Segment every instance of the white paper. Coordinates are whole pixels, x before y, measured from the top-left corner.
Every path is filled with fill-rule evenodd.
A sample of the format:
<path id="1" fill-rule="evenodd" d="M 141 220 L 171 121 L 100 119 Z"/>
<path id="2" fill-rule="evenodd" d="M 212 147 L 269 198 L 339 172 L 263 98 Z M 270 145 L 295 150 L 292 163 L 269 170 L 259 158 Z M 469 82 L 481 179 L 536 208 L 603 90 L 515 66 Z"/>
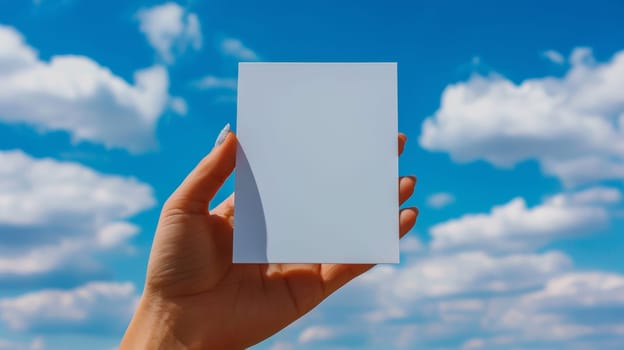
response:
<path id="1" fill-rule="evenodd" d="M 237 137 L 239 141 L 235 186 L 234 262 L 345 263 L 396 263 L 399 259 L 398 231 L 397 82 L 397 63 L 240 63 L 238 81 Z"/>

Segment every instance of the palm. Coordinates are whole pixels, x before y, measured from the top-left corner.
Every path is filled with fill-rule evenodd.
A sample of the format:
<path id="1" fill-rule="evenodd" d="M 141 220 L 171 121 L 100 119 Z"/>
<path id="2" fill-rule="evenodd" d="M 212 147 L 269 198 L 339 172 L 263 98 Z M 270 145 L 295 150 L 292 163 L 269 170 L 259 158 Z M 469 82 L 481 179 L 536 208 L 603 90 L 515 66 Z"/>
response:
<path id="1" fill-rule="evenodd" d="M 170 309 L 175 310 L 177 323 L 183 325 L 178 336 L 188 347 L 209 345 L 213 348 L 242 348 L 252 345 L 273 334 L 306 313 L 339 287 L 371 267 L 371 265 L 319 264 L 232 264 L 232 226 L 234 210 L 233 195 L 208 213 L 199 203 L 195 210 L 189 210 L 189 195 L 173 195 L 163 210 L 149 263 L 146 292 L 156 294 L 163 299 Z M 415 222 L 416 212 L 405 212 L 400 218 L 401 234 L 407 232 Z M 403 178 L 400 185 L 400 201 L 406 200 L 413 191 L 413 178 Z M 201 324 L 202 332 L 186 330 Z M 401 150 L 405 139 L 400 142 Z"/>

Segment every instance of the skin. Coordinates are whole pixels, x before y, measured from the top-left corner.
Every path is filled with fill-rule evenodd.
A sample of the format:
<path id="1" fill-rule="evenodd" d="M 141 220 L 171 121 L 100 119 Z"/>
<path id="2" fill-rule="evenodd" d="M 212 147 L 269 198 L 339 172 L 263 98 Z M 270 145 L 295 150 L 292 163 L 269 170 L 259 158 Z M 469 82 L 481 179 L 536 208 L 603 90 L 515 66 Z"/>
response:
<path id="1" fill-rule="evenodd" d="M 145 287 L 136 312 L 121 343 L 120 350 L 153 349 L 241 349 L 254 345 L 276 333 L 305 314 L 336 290 L 369 269 L 374 265 L 334 264 L 232 264 L 232 242 L 234 203 L 234 193 L 212 210 L 208 211 L 210 201 L 234 169 L 237 140 L 235 134 L 229 133 L 223 143 L 215 148 L 203 159 L 165 203 L 161 213 L 150 256 Z M 417 208 L 406 208 L 400 211 L 400 236 L 406 234 L 415 224 L 418 213 Z M 399 206 L 412 195 L 416 182 L 414 175 L 399 178 Z M 399 133 L 399 156 L 402 152 L 407 137 Z"/>

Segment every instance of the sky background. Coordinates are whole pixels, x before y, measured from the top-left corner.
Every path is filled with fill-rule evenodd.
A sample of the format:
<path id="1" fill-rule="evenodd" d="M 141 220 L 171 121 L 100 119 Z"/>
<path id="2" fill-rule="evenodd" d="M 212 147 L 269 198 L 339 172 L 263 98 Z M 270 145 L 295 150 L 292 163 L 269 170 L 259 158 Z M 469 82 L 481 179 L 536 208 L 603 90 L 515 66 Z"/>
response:
<path id="1" fill-rule="evenodd" d="M 399 129 L 410 137 L 400 165 L 400 173 L 418 175 L 417 192 L 407 204 L 422 209 L 416 228 L 401 243 L 401 264 L 379 266 L 329 298 L 321 306 L 254 349 L 620 349 L 624 341 L 624 71 L 623 3 L 615 1 L 563 2 L 342 1 L 288 2 L 215 1 L 163 2 L 57 0 L 18 1 L 0 0 L 0 349 L 116 349 L 142 288 L 146 265 L 160 206 L 189 170 L 211 148 L 219 131 L 228 121 L 235 127 L 237 62 L 246 61 L 399 62 Z M 217 196 L 220 201 L 234 189 L 231 178 Z"/>

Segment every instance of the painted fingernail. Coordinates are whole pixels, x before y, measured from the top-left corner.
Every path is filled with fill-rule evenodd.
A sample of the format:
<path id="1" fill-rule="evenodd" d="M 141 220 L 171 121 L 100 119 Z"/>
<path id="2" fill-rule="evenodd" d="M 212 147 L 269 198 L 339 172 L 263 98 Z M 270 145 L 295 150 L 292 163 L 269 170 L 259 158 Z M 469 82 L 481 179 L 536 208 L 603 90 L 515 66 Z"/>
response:
<path id="1" fill-rule="evenodd" d="M 225 140 L 230 130 L 230 125 L 228 122 L 221 131 L 216 139 L 214 147 L 217 147 L 222 144 Z"/>
<path id="2" fill-rule="evenodd" d="M 406 207 L 408 208 L 404 208 L 400 210 L 400 213 L 406 211 L 410 211 L 414 212 L 418 217 L 419 213 L 419 209 L 416 207 Z"/>

